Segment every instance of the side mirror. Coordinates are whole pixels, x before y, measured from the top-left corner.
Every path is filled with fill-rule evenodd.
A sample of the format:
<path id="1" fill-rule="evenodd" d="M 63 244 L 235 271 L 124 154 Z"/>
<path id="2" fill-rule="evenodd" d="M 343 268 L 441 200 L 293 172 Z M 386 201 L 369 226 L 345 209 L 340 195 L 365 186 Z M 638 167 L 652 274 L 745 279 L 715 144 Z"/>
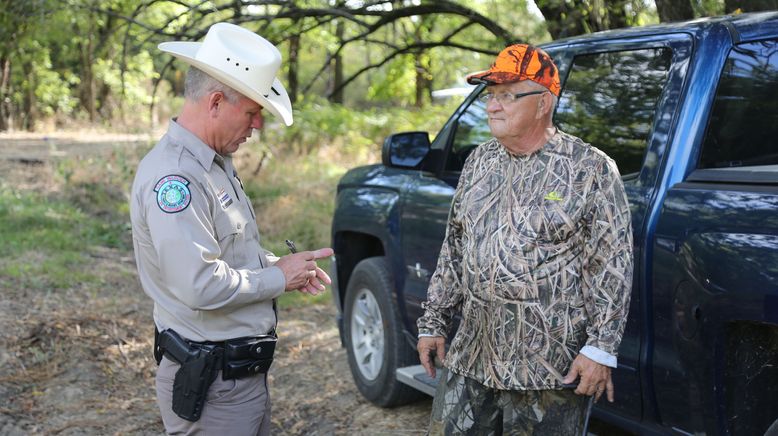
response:
<path id="1" fill-rule="evenodd" d="M 382 152 L 382 162 L 385 166 L 414 169 L 419 167 L 422 162 L 429 152 L 430 148 L 430 140 L 427 132 L 405 132 L 391 135 L 387 137 L 383 145 Z"/>

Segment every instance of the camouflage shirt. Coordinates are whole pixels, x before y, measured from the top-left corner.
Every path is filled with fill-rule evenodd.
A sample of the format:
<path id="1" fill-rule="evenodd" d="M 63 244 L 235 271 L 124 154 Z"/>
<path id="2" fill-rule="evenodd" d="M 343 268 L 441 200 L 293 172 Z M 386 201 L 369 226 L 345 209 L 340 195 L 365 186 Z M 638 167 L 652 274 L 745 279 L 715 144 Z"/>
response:
<path id="1" fill-rule="evenodd" d="M 526 156 L 511 155 L 495 138 L 479 146 L 467 160 L 454 196 L 446 233 L 435 272 L 431 279 L 424 314 L 417 322 L 421 335 L 447 336 L 454 315 L 459 311 L 462 320 L 448 352 L 445 364 L 454 372 L 496 389 L 533 390 L 557 388 L 582 346 L 589 345 L 615 356 L 625 326 L 632 281 L 632 234 L 629 207 L 617 166 L 603 152 L 568 134 L 558 132 L 538 151 Z"/>

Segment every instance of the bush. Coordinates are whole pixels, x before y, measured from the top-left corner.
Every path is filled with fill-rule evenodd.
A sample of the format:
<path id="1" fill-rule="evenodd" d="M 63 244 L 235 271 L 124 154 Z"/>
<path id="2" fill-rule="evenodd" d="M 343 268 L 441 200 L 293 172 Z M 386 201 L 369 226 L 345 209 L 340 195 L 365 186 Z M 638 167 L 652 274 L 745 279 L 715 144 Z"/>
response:
<path id="1" fill-rule="evenodd" d="M 432 105 L 422 109 L 404 107 L 374 108 L 360 111 L 337 104 L 331 104 L 314 98 L 297 105 L 294 111 L 294 123 L 291 127 L 269 129 L 265 134 L 270 143 L 283 144 L 287 151 L 297 154 L 309 154 L 321 147 L 334 146 L 338 148 L 341 155 L 358 159 L 380 154 L 380 146 L 388 134 L 405 131 L 428 131 L 433 134 L 438 131 L 451 113 L 455 103 L 440 105 Z"/>

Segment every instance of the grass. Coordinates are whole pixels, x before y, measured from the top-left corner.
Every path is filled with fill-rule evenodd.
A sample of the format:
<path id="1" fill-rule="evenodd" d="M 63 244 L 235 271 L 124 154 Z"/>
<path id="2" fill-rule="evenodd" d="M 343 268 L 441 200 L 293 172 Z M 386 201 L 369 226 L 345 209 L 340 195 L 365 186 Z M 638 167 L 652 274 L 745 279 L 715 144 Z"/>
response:
<path id="1" fill-rule="evenodd" d="M 286 292 L 278 298 L 278 306 L 282 309 L 305 306 L 311 305 L 328 304 L 332 304 L 332 297 L 331 288 L 328 287 L 326 291 L 315 296 L 298 292 Z"/>
<path id="2" fill-rule="evenodd" d="M 75 286 L 80 283 L 93 281 L 98 278 L 85 266 L 89 263 L 88 253 L 96 247 L 103 247 L 129 249 L 124 240 L 125 225 L 120 222 L 102 220 L 83 211 L 74 203 L 65 199 L 50 198 L 35 192 L 20 192 L 6 187 L 0 190 L 0 238 L 3 242 L 0 246 L 0 277 L 10 278 L 25 287 L 37 289 L 47 288 L 62 289 Z"/>

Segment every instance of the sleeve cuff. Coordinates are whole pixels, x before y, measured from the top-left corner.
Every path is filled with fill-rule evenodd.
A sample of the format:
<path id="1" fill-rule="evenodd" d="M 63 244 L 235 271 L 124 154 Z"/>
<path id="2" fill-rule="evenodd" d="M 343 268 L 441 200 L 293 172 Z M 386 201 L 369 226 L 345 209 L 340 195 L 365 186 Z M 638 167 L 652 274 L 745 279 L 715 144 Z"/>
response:
<path id="1" fill-rule="evenodd" d="M 286 286 L 286 279 L 281 269 L 274 266 L 255 271 L 240 271 L 241 281 L 239 288 L 239 293 L 248 293 L 256 296 L 255 299 L 263 300 L 275 298 L 283 294 Z"/>
<path id="2" fill-rule="evenodd" d="M 271 252 L 266 250 L 265 251 L 266 258 L 270 264 L 271 265 L 275 265 L 275 264 L 280 258 Z"/>
<path id="3" fill-rule="evenodd" d="M 581 354 L 594 361 L 600 364 L 613 368 L 617 368 L 617 357 L 602 350 L 593 346 L 587 345 L 580 350 Z"/>

